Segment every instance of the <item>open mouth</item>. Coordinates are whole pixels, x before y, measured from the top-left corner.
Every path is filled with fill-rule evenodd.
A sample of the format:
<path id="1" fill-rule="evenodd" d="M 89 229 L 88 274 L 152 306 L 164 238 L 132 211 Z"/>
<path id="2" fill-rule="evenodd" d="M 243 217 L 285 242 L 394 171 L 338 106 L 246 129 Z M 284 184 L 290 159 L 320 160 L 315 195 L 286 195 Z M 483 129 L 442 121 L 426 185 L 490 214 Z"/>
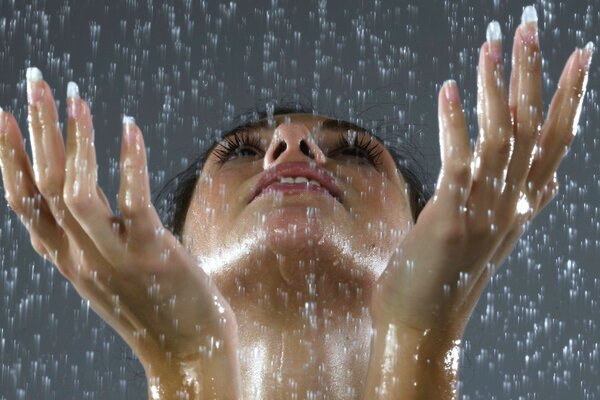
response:
<path id="1" fill-rule="evenodd" d="M 327 189 L 323 187 L 317 182 L 313 180 L 309 180 L 304 177 L 298 177 L 294 178 L 283 178 L 279 181 L 272 183 L 261 191 L 256 197 L 267 194 L 277 192 L 281 192 L 287 194 L 314 193 L 319 193 L 328 196 L 334 197 Z"/>
<path id="2" fill-rule="evenodd" d="M 252 201 L 257 197 L 261 195 L 275 192 L 279 192 L 288 194 L 303 193 L 319 193 L 334 197 L 341 202 L 341 191 L 334 176 L 328 171 L 321 167 L 304 162 L 291 162 L 278 165 L 267 171 L 259 180 L 253 189 L 250 199 Z"/>

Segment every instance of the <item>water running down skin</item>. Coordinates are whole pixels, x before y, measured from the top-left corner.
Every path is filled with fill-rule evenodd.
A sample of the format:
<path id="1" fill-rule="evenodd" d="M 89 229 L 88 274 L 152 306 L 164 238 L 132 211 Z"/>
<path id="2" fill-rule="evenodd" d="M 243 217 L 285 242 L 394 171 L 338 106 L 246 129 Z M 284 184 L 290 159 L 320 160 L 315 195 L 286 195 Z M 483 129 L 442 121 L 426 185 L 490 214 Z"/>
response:
<path id="1" fill-rule="evenodd" d="M 16 119 L 7 112 L 0 112 L 0 159 L 7 201 L 29 230 L 33 247 L 40 255 L 49 258 L 102 318 L 131 346 L 145 368 L 151 399 L 202 398 L 286 398 L 327 391 L 335 398 L 350 398 L 347 389 L 363 399 L 457 399 L 458 348 L 471 314 L 490 277 L 512 251 L 526 224 L 557 195 L 556 170 L 575 134 L 585 90 L 593 45 L 574 51 L 565 66 L 545 121 L 542 117 L 541 60 L 534 9 L 528 8 L 515 34 L 512 73 L 507 96 L 502 67 L 498 25 L 491 25 L 480 53 L 478 89 L 478 141 L 473 155 L 456 85 L 448 80 L 440 89 L 438 103 L 442 165 L 435 194 L 413 225 L 407 205 L 404 184 L 387 152 L 382 152 L 381 163 L 374 167 L 360 157 L 331 152 L 331 132 L 318 129 L 328 118 L 293 114 L 277 119 L 274 127 L 257 131 L 264 148 L 220 162 L 214 153 L 203 170 L 185 225 L 183 245 L 164 229 L 151 203 L 143 136 L 132 119 L 124 119 L 121 155 L 121 180 L 118 202 L 122 217 L 115 217 L 97 181 L 91 110 L 72 84 L 69 91 L 66 150 L 57 123 L 57 111 L 50 87 L 36 70 L 28 70 L 29 125 L 34 163 L 29 162 Z M 340 202 L 327 194 L 271 195 L 249 201 L 254 183 L 272 167 L 301 161 L 333 173 L 344 194 Z M 302 142 L 310 149 L 309 156 L 302 150 Z M 378 251 L 369 246 L 376 240 Z"/>

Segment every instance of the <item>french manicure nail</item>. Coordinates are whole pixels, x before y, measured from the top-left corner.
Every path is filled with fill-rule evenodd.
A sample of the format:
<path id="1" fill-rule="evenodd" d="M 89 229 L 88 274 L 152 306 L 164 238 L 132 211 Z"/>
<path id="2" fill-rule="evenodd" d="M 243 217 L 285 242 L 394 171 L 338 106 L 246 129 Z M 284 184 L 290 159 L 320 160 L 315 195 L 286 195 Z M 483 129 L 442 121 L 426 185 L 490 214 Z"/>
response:
<path id="1" fill-rule="evenodd" d="M 6 121 L 6 116 L 1 106 L 0 109 L 0 135 L 2 135 L 5 133 Z"/>
<path id="2" fill-rule="evenodd" d="M 592 57 L 595 50 L 595 48 L 594 44 L 591 40 L 590 42 L 588 42 L 584 48 L 580 51 L 579 58 L 580 68 L 584 71 L 588 73 L 591 62 Z"/>
<path id="3" fill-rule="evenodd" d="M 34 67 L 29 67 L 26 72 L 27 88 L 28 95 L 30 103 L 35 103 L 39 101 L 43 98 L 43 87 L 41 83 L 43 77 L 41 72 L 38 68 Z"/>
<path id="4" fill-rule="evenodd" d="M 531 45 L 538 44 L 538 31 L 537 26 L 538 18 L 535 6 L 531 5 L 524 8 L 522 15 L 521 22 L 521 30 L 520 30 L 522 38 L 526 44 Z"/>
<path id="5" fill-rule="evenodd" d="M 71 118 L 76 119 L 80 116 L 80 110 L 81 106 L 79 100 L 80 99 L 78 86 L 75 82 L 69 81 L 67 87 L 67 91 L 68 113 Z"/>
<path id="6" fill-rule="evenodd" d="M 132 144 L 135 140 L 133 129 L 133 125 L 135 124 L 135 120 L 134 117 L 130 116 L 124 115 L 122 121 L 124 129 L 124 140 L 128 145 Z"/>
<path id="7" fill-rule="evenodd" d="M 444 83 L 444 92 L 447 100 L 452 103 L 461 101 L 460 100 L 460 99 L 456 83 L 456 81 L 452 79 L 448 80 Z"/>
<path id="8" fill-rule="evenodd" d="M 486 33 L 486 39 L 488 43 L 489 55 L 491 61 L 495 64 L 499 64 L 502 59 L 502 36 L 500 24 L 496 21 L 491 21 L 488 25 Z"/>

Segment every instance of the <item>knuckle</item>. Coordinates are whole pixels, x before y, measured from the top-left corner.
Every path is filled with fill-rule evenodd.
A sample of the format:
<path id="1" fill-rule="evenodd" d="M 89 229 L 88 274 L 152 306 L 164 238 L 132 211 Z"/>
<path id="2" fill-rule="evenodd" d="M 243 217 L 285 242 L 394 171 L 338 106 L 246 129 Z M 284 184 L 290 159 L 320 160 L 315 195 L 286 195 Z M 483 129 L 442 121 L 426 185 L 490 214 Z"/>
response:
<path id="1" fill-rule="evenodd" d="M 16 196 L 12 194 L 8 191 L 5 195 L 5 199 L 8 205 L 15 213 L 19 214 L 23 214 L 24 210 L 22 197 L 20 196 Z"/>
<path id="2" fill-rule="evenodd" d="M 501 135 L 495 142 L 495 148 L 496 154 L 503 158 L 508 158 L 512 152 L 513 146 L 513 142 L 512 138 L 506 135 Z"/>
<path id="3" fill-rule="evenodd" d="M 471 179 L 471 166 L 469 162 L 463 161 L 456 161 L 451 164 L 451 171 L 452 175 L 458 180 L 462 182 Z"/>
<path id="4" fill-rule="evenodd" d="M 64 193 L 64 202 L 66 207 L 74 214 L 80 215 L 84 213 L 93 206 L 93 201 L 90 195 L 88 195 L 88 192 L 83 190 L 79 190 L 74 194 L 72 190 Z"/>
<path id="5" fill-rule="evenodd" d="M 459 223 L 446 223 L 440 225 L 435 231 L 436 235 L 440 241 L 448 246 L 459 246 L 463 244 L 467 241 L 468 237 L 468 233 L 466 228 L 463 224 Z"/>
<path id="6" fill-rule="evenodd" d="M 139 216 L 140 212 L 141 212 L 140 207 L 134 204 L 133 198 L 133 194 L 130 190 L 126 190 L 123 192 L 118 194 L 118 207 L 122 214 L 126 215 L 131 218 L 135 218 Z"/>
<path id="7" fill-rule="evenodd" d="M 35 235 L 32 235 L 31 240 L 32 246 L 36 252 L 40 255 L 44 257 L 48 257 L 48 252 L 45 246 L 39 237 Z"/>
<path id="8" fill-rule="evenodd" d="M 487 237 L 491 234 L 494 227 L 493 224 L 487 221 L 476 221 L 470 229 L 470 235 L 477 240 L 478 239 L 482 239 Z"/>
<path id="9" fill-rule="evenodd" d="M 58 271 L 68 280 L 72 282 L 73 282 L 77 275 L 76 270 L 75 268 L 71 267 L 67 267 L 68 264 L 64 262 L 64 257 L 62 257 L 52 261 Z"/>
<path id="10" fill-rule="evenodd" d="M 535 107 L 531 105 L 532 110 L 530 112 L 528 117 L 522 118 L 523 120 L 517 122 L 517 128 L 515 134 L 520 140 L 524 140 L 528 143 L 536 139 L 541 130 L 541 126 L 539 123 L 540 119 L 538 116 L 537 111 L 533 110 Z M 511 143 L 512 138 L 509 138 L 509 143 Z"/>
<path id="11" fill-rule="evenodd" d="M 64 184 L 61 178 L 56 174 L 48 174 L 43 177 L 41 177 L 37 183 L 37 187 L 40 192 L 44 197 L 49 198 L 55 197 L 61 195 L 63 184 Z"/>

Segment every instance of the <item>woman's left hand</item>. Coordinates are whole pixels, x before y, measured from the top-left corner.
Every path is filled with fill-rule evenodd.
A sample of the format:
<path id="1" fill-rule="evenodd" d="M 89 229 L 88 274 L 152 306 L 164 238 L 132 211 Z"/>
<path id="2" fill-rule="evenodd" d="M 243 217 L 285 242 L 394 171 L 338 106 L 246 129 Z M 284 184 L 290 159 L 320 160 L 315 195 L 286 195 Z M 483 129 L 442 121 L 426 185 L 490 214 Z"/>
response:
<path id="1" fill-rule="evenodd" d="M 556 171 L 574 137 L 584 96 L 593 47 L 591 43 L 584 49 L 574 51 L 565 66 L 545 121 L 542 117 L 541 57 L 537 32 L 537 20 L 518 26 L 515 34 L 509 97 L 505 91 L 501 42 L 490 38 L 500 37 L 499 25 L 489 25 L 487 42 L 481 47 L 478 76 L 478 116 L 479 134 L 473 161 L 466 123 L 455 82 L 447 82 L 440 91 L 438 102 L 442 166 L 434 196 L 423 209 L 416 224 L 406 236 L 379 280 L 372 297 L 371 308 L 374 323 L 394 323 L 417 332 L 437 331 L 451 339 L 460 339 L 479 297 L 493 274 L 512 250 L 522 233 L 525 224 L 538 214 L 557 194 Z"/>

